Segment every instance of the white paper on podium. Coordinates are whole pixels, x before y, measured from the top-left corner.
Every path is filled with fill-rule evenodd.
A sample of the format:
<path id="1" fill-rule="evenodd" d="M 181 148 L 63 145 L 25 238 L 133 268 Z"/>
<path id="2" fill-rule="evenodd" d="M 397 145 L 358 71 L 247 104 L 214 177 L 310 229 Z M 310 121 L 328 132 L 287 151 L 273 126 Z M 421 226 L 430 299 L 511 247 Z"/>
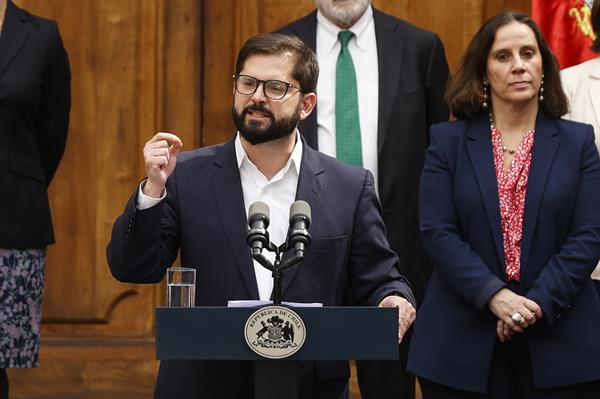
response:
<path id="1" fill-rule="evenodd" d="M 273 305 L 273 301 L 259 300 L 229 300 L 228 303 L 228 307 L 257 307 L 269 305 Z M 282 301 L 282 305 L 290 307 L 323 307 L 322 303 L 304 303 L 290 302 Z"/>

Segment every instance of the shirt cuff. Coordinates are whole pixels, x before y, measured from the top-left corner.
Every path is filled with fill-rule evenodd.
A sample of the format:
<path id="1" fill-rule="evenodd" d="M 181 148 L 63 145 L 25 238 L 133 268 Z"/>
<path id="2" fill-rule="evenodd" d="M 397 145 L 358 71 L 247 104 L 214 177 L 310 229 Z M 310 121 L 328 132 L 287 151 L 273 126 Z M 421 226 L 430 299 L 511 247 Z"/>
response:
<path id="1" fill-rule="evenodd" d="M 156 198 L 150 197 L 144 194 L 142 189 L 146 182 L 146 179 L 140 183 L 138 190 L 137 202 L 136 206 L 138 210 L 142 210 L 150 208 L 160 203 L 167 195 L 166 188 L 163 191 L 160 198 Z"/>

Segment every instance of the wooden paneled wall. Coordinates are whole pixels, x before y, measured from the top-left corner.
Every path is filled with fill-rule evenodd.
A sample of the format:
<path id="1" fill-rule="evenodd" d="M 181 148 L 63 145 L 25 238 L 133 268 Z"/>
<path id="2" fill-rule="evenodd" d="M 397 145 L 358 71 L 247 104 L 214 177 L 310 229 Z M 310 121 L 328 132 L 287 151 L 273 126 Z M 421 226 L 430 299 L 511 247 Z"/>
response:
<path id="1" fill-rule="evenodd" d="M 176 131 L 190 148 L 199 144 L 200 128 L 202 6 L 197 0 L 53 0 L 47 1 L 21 0 L 17 3 L 35 14 L 57 19 L 69 57 L 72 74 L 72 109 L 66 151 L 50 191 L 57 243 L 49 248 L 43 309 L 41 368 L 34 370 L 14 370 L 11 374 L 14 398 L 149 398 L 157 368 L 154 351 L 154 308 L 164 296 L 161 286 L 121 284 L 110 275 L 105 254 L 112 224 L 144 173 L 141 148 L 156 130 Z"/>
<path id="2" fill-rule="evenodd" d="M 154 353 L 154 306 L 163 303 L 163 287 L 119 283 L 110 276 L 104 253 L 112 224 L 144 173 L 140 149 L 155 131 L 172 131 L 181 136 L 187 149 L 224 141 L 233 134 L 230 112 L 234 63 L 239 46 L 251 35 L 273 30 L 308 13 L 314 6 L 311 0 L 15 0 L 17 4 L 36 14 L 57 20 L 69 55 L 73 78 L 71 122 L 66 152 L 50 191 L 57 242 L 49 249 L 43 312 L 41 367 L 35 370 L 10 370 L 13 398 L 150 398 L 157 367 Z M 373 0 L 374 6 L 439 34 L 444 42 L 451 69 L 455 67 L 468 41 L 484 19 L 507 7 L 530 12 L 529 0 Z"/>

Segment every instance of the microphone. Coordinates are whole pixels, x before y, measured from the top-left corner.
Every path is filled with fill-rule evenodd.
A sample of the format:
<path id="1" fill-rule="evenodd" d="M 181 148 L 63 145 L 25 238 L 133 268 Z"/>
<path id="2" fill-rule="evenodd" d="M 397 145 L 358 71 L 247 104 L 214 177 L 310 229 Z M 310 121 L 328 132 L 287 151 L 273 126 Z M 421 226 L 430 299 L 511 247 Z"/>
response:
<path id="1" fill-rule="evenodd" d="M 262 248 L 269 248 L 269 236 L 267 230 L 269 223 L 269 219 L 270 213 L 268 205 L 259 201 L 251 204 L 248 213 L 248 223 L 250 230 L 248 231 L 246 239 L 247 243 L 251 248 L 253 254 L 258 254 L 262 253 Z"/>
<path id="2" fill-rule="evenodd" d="M 307 202 L 300 200 L 293 203 L 290 208 L 290 215 L 289 219 L 290 227 L 288 233 L 288 237 L 287 248 L 293 248 L 296 256 L 303 257 L 305 251 L 309 246 L 311 242 L 311 238 L 308 232 L 311 222 L 311 211 L 310 206 Z"/>

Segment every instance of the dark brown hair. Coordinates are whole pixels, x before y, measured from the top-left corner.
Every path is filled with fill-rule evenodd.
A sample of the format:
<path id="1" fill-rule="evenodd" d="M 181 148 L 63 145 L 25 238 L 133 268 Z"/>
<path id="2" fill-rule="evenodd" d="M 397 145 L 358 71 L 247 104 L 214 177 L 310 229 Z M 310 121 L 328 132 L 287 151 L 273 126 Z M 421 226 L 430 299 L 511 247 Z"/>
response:
<path id="1" fill-rule="evenodd" d="M 317 84 L 319 69 L 315 53 L 301 40 L 295 36 L 291 36 L 280 34 L 268 33 L 254 36 L 247 40 L 240 50 L 237 59 L 235 73 L 239 74 L 243 68 L 245 62 L 250 56 L 257 55 L 274 55 L 281 56 L 290 55 L 294 65 L 292 72 L 292 77 L 299 82 L 301 89 L 305 92 L 315 92 Z"/>
<path id="2" fill-rule="evenodd" d="M 496 33 L 499 28 L 512 22 L 518 22 L 527 25 L 534 33 L 542 58 L 544 94 L 544 99 L 540 104 L 541 111 L 550 118 L 557 118 L 568 112 L 568 101 L 562 89 L 558 63 L 546 42 L 538 26 L 528 15 L 519 12 L 507 11 L 496 15 L 485 22 L 475 35 L 469 44 L 460 62 L 456 76 L 452 81 L 446 94 L 446 99 L 453 115 L 459 119 L 472 119 L 487 111 L 483 106 L 484 96 L 482 83 L 486 75 L 488 57 L 495 38 Z M 491 99 L 488 95 L 487 103 L 491 106 Z"/>
<path id="3" fill-rule="evenodd" d="M 596 36 L 591 49 L 596 53 L 600 53 L 600 0 L 595 0 L 592 7 L 591 16 L 591 22 L 593 30 Z"/>

